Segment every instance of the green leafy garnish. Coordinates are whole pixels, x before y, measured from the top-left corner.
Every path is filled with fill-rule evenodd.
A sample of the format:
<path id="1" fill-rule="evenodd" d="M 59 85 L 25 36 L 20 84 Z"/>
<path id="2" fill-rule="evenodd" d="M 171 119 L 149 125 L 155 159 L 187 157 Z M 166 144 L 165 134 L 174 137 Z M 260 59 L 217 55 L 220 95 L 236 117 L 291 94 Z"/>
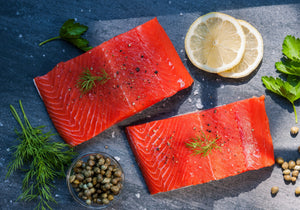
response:
<path id="1" fill-rule="evenodd" d="M 18 101 L 23 115 L 23 122 L 14 107 L 10 104 L 10 109 L 14 117 L 21 127 L 21 131 L 16 130 L 18 145 L 11 147 L 14 151 L 13 156 L 14 160 L 9 163 L 6 178 L 8 178 L 11 174 L 17 170 L 21 170 L 26 172 L 23 180 L 22 189 L 22 193 L 18 198 L 18 200 L 30 201 L 35 199 L 39 200 L 38 204 L 35 209 L 52 209 L 48 203 L 49 202 L 57 203 L 51 193 L 51 188 L 54 188 L 53 182 L 56 177 L 65 177 L 65 166 L 70 164 L 72 159 L 76 153 L 72 149 L 70 146 L 64 143 L 54 142 L 50 141 L 50 137 L 54 135 L 49 132 L 45 133 L 42 130 L 44 126 L 32 127 L 24 111 L 21 101 Z"/>
<path id="2" fill-rule="evenodd" d="M 287 99 L 292 103 L 294 112 L 295 114 L 295 119 L 296 123 L 298 122 L 297 117 L 296 109 L 294 103 L 294 102 L 300 98 L 300 80 L 299 80 L 294 77 L 287 77 L 291 79 L 288 79 L 288 81 L 284 81 L 280 78 L 276 78 L 264 76 L 263 75 L 262 80 L 266 88 L 271 91 Z"/>
<path id="3" fill-rule="evenodd" d="M 280 72 L 287 75 L 287 81 L 282 80 L 284 79 L 264 76 L 262 77 L 262 81 L 266 88 L 271 91 L 287 99 L 292 103 L 295 116 L 295 122 L 298 122 L 296 110 L 294 102 L 300 98 L 300 79 L 299 81 L 300 73 L 300 39 L 294 37 L 290 35 L 286 36 L 282 45 L 282 52 L 284 56 L 280 62 L 276 62 L 275 65 L 276 69 Z"/>
<path id="4" fill-rule="evenodd" d="M 194 155 L 200 155 L 201 157 L 205 157 L 210 153 L 211 153 L 213 149 L 218 149 L 222 148 L 217 144 L 217 139 L 218 141 L 219 137 L 212 139 L 210 139 L 209 134 L 207 137 L 203 131 L 200 132 L 203 133 L 199 136 L 198 134 L 195 138 L 191 138 L 192 141 L 186 143 L 186 146 L 192 150 Z"/>
<path id="5" fill-rule="evenodd" d="M 287 36 L 286 36 L 282 46 L 283 49 L 282 50 L 283 54 L 288 58 L 292 60 L 299 61 L 300 63 L 300 40 L 299 38 L 295 38 L 294 36 L 289 35 Z"/>
<path id="6" fill-rule="evenodd" d="M 77 81 L 77 87 L 81 89 L 79 90 L 84 94 L 88 92 L 93 89 L 96 85 L 95 81 L 101 84 L 103 84 L 105 83 L 110 79 L 109 76 L 103 68 L 102 72 L 100 73 L 101 74 L 96 76 L 92 74 L 89 68 L 85 68 L 80 77 Z"/>
<path id="7" fill-rule="evenodd" d="M 74 45 L 78 48 L 84 51 L 87 51 L 93 48 L 90 46 L 89 45 L 89 41 L 80 36 L 88 30 L 88 27 L 84 25 L 77 23 L 76 24 L 74 19 L 69 19 L 63 24 L 59 32 L 59 36 L 54 37 L 40 43 L 39 46 L 40 46 L 48 42 L 58 39 L 62 39 Z"/>

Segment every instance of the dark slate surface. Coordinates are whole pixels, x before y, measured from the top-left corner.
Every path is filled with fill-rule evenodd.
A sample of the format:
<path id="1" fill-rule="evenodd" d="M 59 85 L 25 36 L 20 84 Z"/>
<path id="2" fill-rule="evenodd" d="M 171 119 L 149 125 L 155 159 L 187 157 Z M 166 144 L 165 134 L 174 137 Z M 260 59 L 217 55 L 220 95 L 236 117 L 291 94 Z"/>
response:
<path id="1" fill-rule="evenodd" d="M 300 37 L 300 0 L 277 0 L 257 1 L 241 0 L 221 1 L 215 0 L 209 1 L 151 0 L 77 1 L 58 0 L 33 1 L 0 0 L 0 35 L 1 41 L 0 62 L 1 66 L 0 87 L 0 200 L 0 209 L 34 209 L 36 202 L 21 202 L 16 200 L 21 191 L 21 185 L 23 174 L 19 172 L 5 180 L 6 168 L 12 156 L 12 152 L 9 148 L 15 144 L 14 128 L 18 126 L 8 109 L 10 104 L 17 106 L 20 98 L 33 126 L 46 125 L 48 130 L 56 131 L 32 82 L 34 77 L 46 74 L 59 62 L 68 60 L 83 52 L 62 41 L 56 41 L 39 48 L 38 43 L 57 34 L 60 27 L 65 20 L 72 18 L 91 27 L 86 35 L 93 47 L 156 16 L 166 31 L 185 65 L 195 80 L 193 87 L 184 91 L 107 130 L 98 136 L 76 148 L 80 152 L 86 152 L 95 149 L 104 151 L 118 158 L 125 171 L 126 181 L 122 197 L 111 209 L 299 209 L 300 201 L 293 191 L 300 183 L 292 184 L 284 183 L 280 169 L 276 166 L 248 172 L 234 177 L 151 196 L 148 191 L 122 128 L 128 124 L 163 118 L 225 104 L 254 96 L 266 95 L 266 107 L 276 156 L 282 156 L 287 159 L 300 157 L 296 149 L 300 145 L 299 136 L 291 138 L 289 130 L 295 123 L 292 107 L 287 101 L 265 90 L 261 82 L 261 77 L 265 75 L 278 76 L 273 64 L 281 58 L 281 45 L 285 36 L 289 34 Z M 264 57 L 259 69 L 245 79 L 238 80 L 226 79 L 197 70 L 188 60 L 184 51 L 184 38 L 189 26 L 197 17 L 212 11 L 219 11 L 250 22 L 261 32 L 264 40 Z M 52 205 L 53 209 L 82 209 L 72 200 L 64 180 L 58 180 L 53 184 L 57 187 L 52 191 L 58 203 Z M 270 196 L 270 188 L 274 185 L 279 186 L 280 191 L 276 197 Z M 297 110 L 300 116 L 300 102 L 296 102 Z M 61 137 L 56 137 L 55 141 L 62 141 Z"/>

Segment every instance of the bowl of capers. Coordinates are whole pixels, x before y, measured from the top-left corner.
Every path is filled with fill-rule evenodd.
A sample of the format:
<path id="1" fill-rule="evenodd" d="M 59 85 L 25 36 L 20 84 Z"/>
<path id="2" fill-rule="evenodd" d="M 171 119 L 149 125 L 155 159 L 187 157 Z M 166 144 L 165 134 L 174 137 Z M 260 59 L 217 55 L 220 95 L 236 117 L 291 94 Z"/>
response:
<path id="1" fill-rule="evenodd" d="M 124 178 L 124 174 L 121 166 L 117 160 L 113 157 L 108 154 L 101 152 L 93 152 L 80 155 L 74 160 L 69 169 L 67 173 L 67 182 L 68 188 L 73 198 L 83 206 L 87 208 L 98 209 L 104 208 L 113 203 L 119 198 L 123 186 Z"/>

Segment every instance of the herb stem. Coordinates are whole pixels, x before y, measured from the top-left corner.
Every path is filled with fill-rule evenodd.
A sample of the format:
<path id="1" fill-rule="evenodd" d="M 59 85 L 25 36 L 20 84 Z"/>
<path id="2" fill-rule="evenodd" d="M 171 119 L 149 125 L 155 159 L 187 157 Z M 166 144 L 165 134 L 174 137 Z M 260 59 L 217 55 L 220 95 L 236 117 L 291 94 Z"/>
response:
<path id="1" fill-rule="evenodd" d="M 296 109 L 294 103 L 295 102 L 292 102 L 293 108 L 295 115 L 295 122 L 298 123 L 297 114 Z"/>
<path id="2" fill-rule="evenodd" d="M 40 46 L 46 43 L 57 39 L 61 39 L 61 36 L 57 36 L 52 38 L 51 38 L 40 43 L 39 46 Z"/>

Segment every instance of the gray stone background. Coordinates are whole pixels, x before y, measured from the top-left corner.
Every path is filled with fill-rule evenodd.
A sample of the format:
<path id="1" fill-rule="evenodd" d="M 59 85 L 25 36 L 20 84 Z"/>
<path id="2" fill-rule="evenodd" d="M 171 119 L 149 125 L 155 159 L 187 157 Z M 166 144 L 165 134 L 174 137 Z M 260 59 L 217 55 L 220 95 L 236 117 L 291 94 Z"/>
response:
<path id="1" fill-rule="evenodd" d="M 260 78 L 265 75 L 279 76 L 273 65 L 282 57 L 281 46 L 285 36 L 290 34 L 300 38 L 300 0 L 272 0 L 260 1 L 238 0 L 211 1 L 149 0 L 116 0 L 112 1 L 104 0 L 69 1 L 65 0 L 25 1 L 19 0 L 0 0 L 0 41 L 1 45 L 0 56 L 0 166 L 0 209 L 33 209 L 38 203 L 15 201 L 21 191 L 23 172 L 16 172 L 9 179 L 5 179 L 6 168 L 12 156 L 11 146 L 15 144 L 14 128 L 19 128 L 9 109 L 10 103 L 18 108 L 18 99 L 22 100 L 24 108 L 33 126 L 46 125 L 46 131 L 56 131 L 32 82 L 34 77 L 46 74 L 59 62 L 69 60 L 83 52 L 63 41 L 54 41 L 39 48 L 38 43 L 57 34 L 62 23 L 70 18 L 75 18 L 78 22 L 88 25 L 89 29 L 85 36 L 94 47 L 115 36 L 149 20 L 156 16 L 172 41 L 180 57 L 195 81 L 191 88 L 159 103 L 141 113 L 116 125 L 85 143 L 76 147 L 77 152 L 87 152 L 95 149 L 106 152 L 120 159 L 125 173 L 125 186 L 120 201 L 107 209 L 300 209 L 300 198 L 294 195 L 295 186 L 300 186 L 300 180 L 293 184 L 287 184 L 283 181 L 280 168 L 274 166 L 208 183 L 150 196 L 123 130 L 124 126 L 134 123 L 164 118 L 197 110 L 210 108 L 254 96 L 266 95 L 266 106 L 276 156 L 281 156 L 287 159 L 295 159 L 300 156 L 296 150 L 300 144 L 299 137 L 290 137 L 290 128 L 295 125 L 293 109 L 288 101 L 264 89 Z M 262 63 L 256 71 L 247 78 L 237 80 L 227 79 L 198 70 L 187 59 L 184 49 L 184 38 L 190 24 L 198 17 L 212 11 L 224 12 L 237 18 L 246 20 L 257 28 L 263 36 L 264 44 L 264 55 Z M 68 192 L 65 180 L 56 180 L 53 192 L 58 204 L 50 205 L 55 209 L 81 209 Z M 273 185 L 279 186 L 280 190 L 276 197 L 271 197 L 270 190 Z M 300 104 L 297 100 L 296 107 L 300 118 Z M 55 141 L 62 141 L 61 137 L 55 137 Z"/>

